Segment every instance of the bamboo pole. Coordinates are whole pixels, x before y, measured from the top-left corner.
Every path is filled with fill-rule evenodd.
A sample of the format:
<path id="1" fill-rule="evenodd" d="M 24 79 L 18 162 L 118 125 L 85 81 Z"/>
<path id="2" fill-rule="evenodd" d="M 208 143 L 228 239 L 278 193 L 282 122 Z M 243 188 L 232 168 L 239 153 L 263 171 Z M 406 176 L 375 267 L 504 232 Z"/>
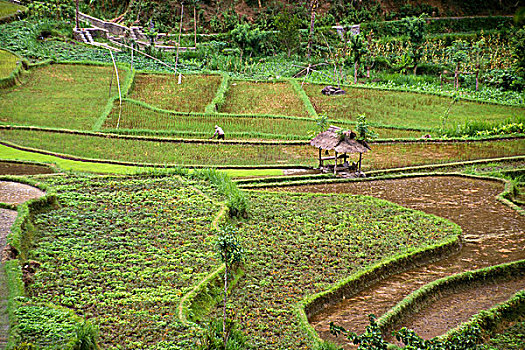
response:
<path id="1" fill-rule="evenodd" d="M 110 53 L 113 63 L 117 80 L 117 83 L 119 95 L 119 114 L 116 128 L 117 128 L 118 130 L 121 117 L 122 105 L 122 98 L 120 84 L 117 66 L 115 61 L 114 56 L 111 50 L 109 49 L 108 49 Z"/>
<path id="2" fill-rule="evenodd" d="M 334 171 L 334 175 L 336 175 L 337 171 L 337 159 L 338 155 L 336 151 L 335 154 L 335 160 Z"/>
<path id="3" fill-rule="evenodd" d="M 184 13 L 184 2 L 182 2 L 181 5 L 181 16 L 179 30 L 178 42 L 177 47 L 176 54 L 175 71 L 177 71 L 178 62 L 180 45 L 181 40 L 182 24 Z"/>

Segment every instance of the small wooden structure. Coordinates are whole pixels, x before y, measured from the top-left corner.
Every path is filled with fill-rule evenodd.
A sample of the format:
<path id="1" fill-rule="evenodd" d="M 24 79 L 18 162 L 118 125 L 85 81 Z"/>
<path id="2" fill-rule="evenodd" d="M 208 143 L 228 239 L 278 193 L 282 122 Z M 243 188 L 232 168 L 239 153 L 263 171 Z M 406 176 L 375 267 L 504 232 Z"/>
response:
<path id="1" fill-rule="evenodd" d="M 343 163 L 340 170 L 355 170 L 359 175 L 361 172 L 361 168 L 362 154 L 371 150 L 367 143 L 356 139 L 356 134 L 352 131 L 344 131 L 340 128 L 335 126 L 330 126 L 328 130 L 322 132 L 310 141 L 310 145 L 319 148 L 319 169 L 324 170 L 324 161 L 334 160 L 334 174 L 336 174 L 338 169 L 338 159 L 343 159 Z M 347 161 L 347 153 L 359 153 L 359 161 L 352 168 Z M 327 153 L 332 150 L 335 152 L 335 156 L 323 156 L 322 153 L 323 149 Z"/>

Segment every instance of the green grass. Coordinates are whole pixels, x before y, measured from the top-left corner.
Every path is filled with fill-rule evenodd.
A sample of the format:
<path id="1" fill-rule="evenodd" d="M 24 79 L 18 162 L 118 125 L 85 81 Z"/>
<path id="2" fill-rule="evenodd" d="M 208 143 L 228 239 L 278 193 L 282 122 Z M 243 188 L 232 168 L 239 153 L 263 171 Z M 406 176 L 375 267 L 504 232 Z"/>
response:
<path id="1" fill-rule="evenodd" d="M 4 50 L 0 50 L 0 79 L 8 77 L 11 73 L 15 70 L 17 62 L 19 58 L 9 52 Z"/>
<path id="2" fill-rule="evenodd" d="M 0 160 L 11 160 L 32 161 L 41 163 L 54 164 L 64 171 L 68 171 L 103 174 L 133 174 L 146 173 L 150 171 L 154 171 L 159 168 L 141 167 L 107 164 L 70 160 L 48 155 L 44 155 L 32 152 L 23 151 L 2 145 L 0 145 Z M 226 169 L 221 171 L 226 173 L 233 178 L 257 177 L 266 176 L 278 176 L 283 175 L 283 170 L 277 169 L 252 169 L 248 170 L 238 169 Z"/>
<path id="3" fill-rule="evenodd" d="M 218 75 L 184 75 L 182 79 L 182 84 L 178 85 L 178 75 L 138 74 L 135 79 L 134 88 L 130 95 L 131 98 L 141 101 L 162 109 L 183 112 L 204 112 L 206 105 L 211 102 L 220 84 L 222 77 Z"/>
<path id="4" fill-rule="evenodd" d="M 200 191 L 218 200 L 215 188 L 202 182 L 197 183 L 175 177 L 141 178 L 66 176 L 41 180 L 56 190 L 61 208 L 34 216 L 38 239 L 30 258 L 42 263 L 27 291 L 34 304 L 52 303 L 72 309 L 79 315 L 100 326 L 103 348 L 189 349 L 197 338 L 194 332 L 178 322 L 176 310 L 180 298 L 218 264 L 212 248 L 213 234 L 210 230 L 212 220 L 220 208 Z M 230 299 L 241 324 L 256 349 L 306 349 L 310 347 L 295 318 L 294 307 L 304 296 L 324 290 L 331 284 L 366 266 L 403 251 L 428 245 L 457 232 L 457 226 L 447 221 L 376 199 L 346 195 L 322 195 L 275 193 L 252 193 L 250 218 L 237 223 L 246 253 L 245 273 Z M 34 337 L 21 340 L 42 344 L 44 340 Z"/>
<path id="5" fill-rule="evenodd" d="M 109 87 L 111 78 L 114 73 L 113 67 L 107 66 L 61 65 L 48 66 L 32 70 L 24 84 L 0 90 L 0 124 L 11 124 L 54 127 L 74 129 L 83 129 L 90 130 L 103 111 L 109 99 Z M 120 69 L 119 74 L 122 86 L 127 74 L 125 70 Z M 112 95 L 118 94 L 116 83 L 116 79 L 113 79 Z"/>
<path id="6" fill-rule="evenodd" d="M 119 107 L 117 101 L 115 106 L 103 125 L 103 129 L 115 131 L 118 121 L 120 131 L 132 134 L 141 134 L 146 135 L 154 133 L 161 135 L 171 135 L 182 138 L 208 138 L 214 133 L 214 125 L 219 125 L 225 130 L 227 139 L 282 139 L 295 140 L 299 139 L 308 140 L 311 132 L 317 130 L 316 119 L 300 119 L 260 116 L 206 115 L 182 115 L 153 110 L 132 102 L 123 102 L 119 123 Z M 418 138 L 428 132 L 419 131 L 379 128 L 373 128 L 381 138 Z M 341 123 L 331 123 L 339 125 L 344 128 L 352 128 L 353 125 Z"/>
<path id="7" fill-rule="evenodd" d="M 81 135 L 62 134 L 25 130 L 0 130 L 0 138 L 22 146 L 42 149 L 58 153 L 93 159 L 103 159 L 156 164 L 174 164 L 183 166 L 196 165 L 251 165 L 298 165 L 317 166 L 318 150 L 308 145 L 232 145 L 220 143 L 199 144 L 187 143 L 173 143 L 153 141 L 113 139 Z M 371 144 L 373 150 L 363 155 L 363 170 L 385 169 L 417 165 L 436 164 L 479 159 L 523 155 L 525 148 L 525 139 L 516 140 L 471 142 Z M 357 161 L 359 155 L 351 155 L 350 161 Z"/>
<path id="8" fill-rule="evenodd" d="M 1 0 L 0 1 L 0 18 L 6 17 L 16 13 L 18 10 L 22 10 L 25 8 L 24 7 L 13 3 Z"/>
<path id="9" fill-rule="evenodd" d="M 270 83 L 264 83 L 241 81 L 233 81 L 229 88 L 224 105 L 221 107 L 220 112 L 236 114 L 260 114 L 283 115 L 305 117 L 309 116 L 302 102 L 296 94 L 293 88 L 290 84 L 284 82 Z"/>
<path id="10" fill-rule="evenodd" d="M 304 85 L 305 90 L 319 114 L 326 114 L 329 118 L 350 120 L 354 121 L 358 115 L 365 114 L 369 123 L 409 128 L 432 128 L 436 129 L 441 126 L 442 118 L 454 99 L 426 94 L 354 88 L 347 88 L 347 94 L 340 96 L 326 96 L 321 94 L 322 85 Z M 512 107 L 471 102 L 460 100 L 452 105 L 446 123 L 445 128 L 455 128 L 458 124 L 463 125 L 468 121 L 482 121 L 488 123 L 498 123 L 510 118 L 525 117 L 525 108 Z"/>

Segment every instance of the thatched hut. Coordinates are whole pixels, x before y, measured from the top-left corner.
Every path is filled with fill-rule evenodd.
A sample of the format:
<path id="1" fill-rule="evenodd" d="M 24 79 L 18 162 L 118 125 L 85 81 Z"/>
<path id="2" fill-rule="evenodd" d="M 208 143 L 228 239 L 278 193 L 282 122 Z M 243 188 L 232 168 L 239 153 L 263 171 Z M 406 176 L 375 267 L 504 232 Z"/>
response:
<path id="1" fill-rule="evenodd" d="M 341 170 L 350 168 L 350 167 L 347 161 L 347 153 L 359 153 L 359 160 L 355 168 L 359 174 L 361 171 L 362 154 L 371 150 L 367 143 L 356 139 L 356 133 L 349 131 L 344 131 L 340 128 L 335 126 L 330 126 L 328 130 L 322 132 L 310 141 L 310 145 L 319 148 L 319 168 L 323 169 L 324 162 L 330 160 L 334 160 L 334 174 L 336 174 L 338 169 L 338 159 L 343 159 L 343 165 Z M 327 152 L 334 150 L 335 154 L 334 156 L 322 156 L 323 149 Z"/>

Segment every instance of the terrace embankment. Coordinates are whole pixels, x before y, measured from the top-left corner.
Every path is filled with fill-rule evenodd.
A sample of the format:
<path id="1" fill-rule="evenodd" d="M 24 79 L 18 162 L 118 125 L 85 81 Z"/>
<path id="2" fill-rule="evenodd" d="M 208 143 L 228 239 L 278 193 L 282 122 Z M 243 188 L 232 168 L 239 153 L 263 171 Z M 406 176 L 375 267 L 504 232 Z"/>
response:
<path id="1" fill-rule="evenodd" d="M 17 205 L 34 198 L 38 198 L 44 195 L 44 192 L 34 187 L 16 182 L 0 181 L 0 203 L 12 204 Z M 4 348 L 7 341 L 9 329 L 9 324 L 7 308 L 7 301 L 8 293 L 3 262 L 0 267 L 0 348 Z M 0 209 L 0 256 L 2 256 L 6 243 L 6 239 L 17 216 L 17 211 L 5 209 Z"/>
<path id="2" fill-rule="evenodd" d="M 394 202 L 410 208 L 419 210 L 446 218 L 459 224 L 463 228 L 465 244 L 460 254 L 435 263 L 392 276 L 358 293 L 353 297 L 310 317 L 310 322 L 322 337 L 344 345 L 344 339 L 332 337 L 329 332 L 329 323 L 333 322 L 355 332 L 363 332 L 368 320 L 368 314 L 382 315 L 413 291 L 434 280 L 457 273 L 518 260 L 525 258 L 525 233 L 525 217 L 498 201 L 495 197 L 504 190 L 503 184 L 498 182 L 453 176 L 435 176 L 388 180 L 290 187 L 281 190 L 304 192 L 341 193 L 348 193 L 374 196 Z M 487 285 L 483 291 L 483 295 L 491 294 L 495 299 L 486 303 L 478 302 L 463 308 L 466 304 L 461 300 L 470 299 L 477 293 L 475 289 L 448 295 L 445 300 L 448 305 L 461 305 L 461 312 L 441 317 L 437 314 L 439 306 L 433 305 L 414 317 L 410 324 L 426 338 L 438 335 L 456 326 L 467 318 L 494 303 L 503 300 L 524 287 L 523 281 L 514 281 L 504 288 L 499 284 Z"/>

